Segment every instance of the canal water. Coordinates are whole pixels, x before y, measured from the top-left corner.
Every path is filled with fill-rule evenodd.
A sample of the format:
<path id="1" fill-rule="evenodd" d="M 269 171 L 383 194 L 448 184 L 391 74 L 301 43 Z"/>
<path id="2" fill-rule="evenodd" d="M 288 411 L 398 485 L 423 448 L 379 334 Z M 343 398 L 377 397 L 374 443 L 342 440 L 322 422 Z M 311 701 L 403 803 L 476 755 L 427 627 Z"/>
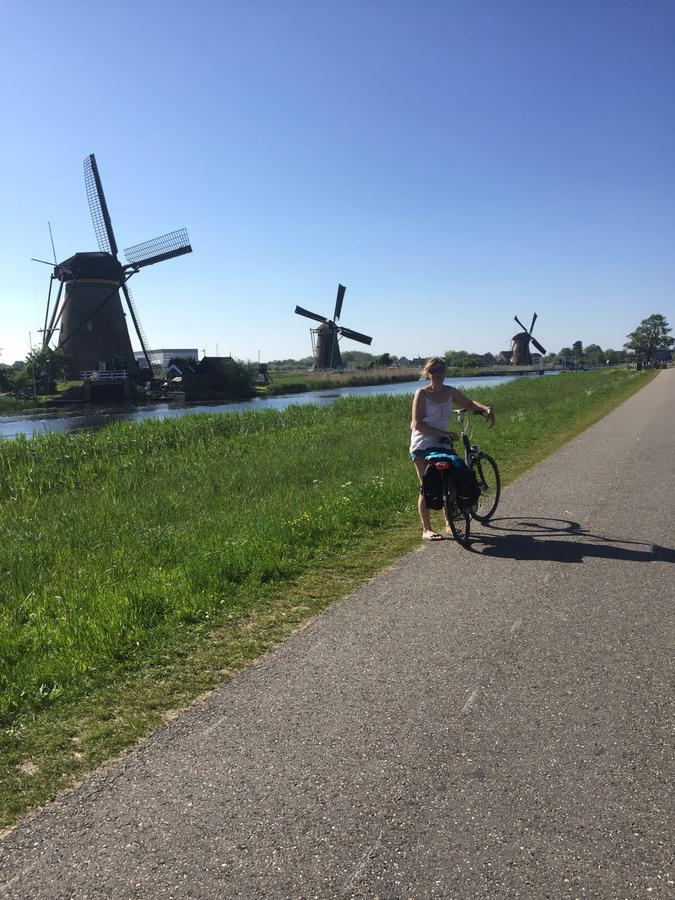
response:
<path id="1" fill-rule="evenodd" d="M 248 401 L 185 403 L 146 403 L 135 405 L 102 406 L 92 405 L 31 413 L 11 413 L 0 416 L 0 438 L 10 438 L 22 434 L 28 436 L 48 432 L 66 433 L 99 428 L 116 421 L 139 421 L 145 419 L 161 419 L 178 417 L 189 413 L 247 411 L 272 408 L 283 409 L 290 405 L 329 404 L 342 397 L 390 394 L 412 394 L 420 385 L 419 380 L 395 384 L 372 385 L 357 387 L 348 387 L 294 394 L 254 398 Z M 468 391 L 479 387 L 503 384 L 521 377 L 534 376 L 496 376 L 492 377 L 473 377 L 452 379 L 452 385 L 462 390 Z"/>

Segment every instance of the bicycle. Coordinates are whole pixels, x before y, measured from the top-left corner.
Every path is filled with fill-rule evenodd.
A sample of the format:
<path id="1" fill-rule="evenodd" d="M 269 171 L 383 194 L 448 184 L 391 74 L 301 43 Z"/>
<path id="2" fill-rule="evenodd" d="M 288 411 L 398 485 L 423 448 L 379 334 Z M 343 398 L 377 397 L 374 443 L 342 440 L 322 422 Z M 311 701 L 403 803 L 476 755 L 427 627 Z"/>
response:
<path id="1" fill-rule="evenodd" d="M 471 444 L 471 437 L 467 432 L 465 424 L 465 408 L 454 411 L 461 430 L 460 436 L 464 452 L 464 463 L 473 473 L 481 494 L 476 501 L 465 507 L 459 507 L 453 480 L 450 475 L 451 466 L 458 464 L 459 457 L 452 446 L 447 449 L 433 447 L 426 458 L 440 473 L 442 480 L 442 498 L 450 529 L 456 541 L 466 547 L 469 542 L 471 518 L 486 524 L 494 514 L 500 498 L 501 480 L 496 461 L 476 444 Z M 480 411 L 475 411 L 476 415 L 481 415 Z"/>
<path id="2" fill-rule="evenodd" d="M 470 507 L 471 517 L 482 523 L 488 522 L 494 514 L 497 508 L 501 493 L 501 480 L 499 470 L 494 458 L 481 449 L 480 445 L 471 443 L 471 436 L 467 434 L 464 421 L 466 410 L 460 408 L 456 413 L 458 422 L 461 427 L 461 436 L 464 452 L 464 460 L 467 466 L 473 471 L 480 489 L 481 495 L 476 504 Z M 474 415 L 481 415 L 480 411 L 474 411 Z"/>

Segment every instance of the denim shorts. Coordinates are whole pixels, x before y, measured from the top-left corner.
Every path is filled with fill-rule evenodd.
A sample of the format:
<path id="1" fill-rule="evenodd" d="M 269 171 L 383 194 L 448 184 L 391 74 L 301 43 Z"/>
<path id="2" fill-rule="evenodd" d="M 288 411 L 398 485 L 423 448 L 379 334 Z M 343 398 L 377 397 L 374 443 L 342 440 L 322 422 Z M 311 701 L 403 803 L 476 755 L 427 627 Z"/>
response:
<path id="1" fill-rule="evenodd" d="M 411 460 L 415 461 L 424 459 L 429 452 L 448 452 L 452 450 L 452 446 L 449 442 L 443 445 L 433 446 L 420 449 L 411 452 L 410 455 Z"/>

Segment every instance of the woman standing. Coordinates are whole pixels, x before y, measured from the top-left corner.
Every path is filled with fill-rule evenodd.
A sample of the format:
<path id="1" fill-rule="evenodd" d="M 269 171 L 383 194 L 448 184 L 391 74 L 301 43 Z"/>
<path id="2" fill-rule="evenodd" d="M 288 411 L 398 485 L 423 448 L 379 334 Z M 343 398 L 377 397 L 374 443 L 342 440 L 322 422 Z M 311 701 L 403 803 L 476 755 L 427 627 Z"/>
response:
<path id="1" fill-rule="evenodd" d="M 426 505 L 422 491 L 422 481 L 426 464 L 424 456 L 433 449 L 448 450 L 458 438 L 457 434 L 449 430 L 449 426 L 453 407 L 481 412 L 490 426 L 494 425 L 495 417 L 492 408 L 471 400 L 451 386 L 443 384 L 448 370 L 445 361 L 439 357 L 432 357 L 427 362 L 421 372 L 421 378 L 430 380 L 430 384 L 417 390 L 414 396 L 412 410 L 410 454 L 415 464 L 420 485 L 418 508 L 423 530 L 422 537 L 427 540 L 442 540 L 443 536 L 431 528 L 429 509 Z M 443 511 L 446 521 L 446 532 L 450 531 L 445 507 Z"/>

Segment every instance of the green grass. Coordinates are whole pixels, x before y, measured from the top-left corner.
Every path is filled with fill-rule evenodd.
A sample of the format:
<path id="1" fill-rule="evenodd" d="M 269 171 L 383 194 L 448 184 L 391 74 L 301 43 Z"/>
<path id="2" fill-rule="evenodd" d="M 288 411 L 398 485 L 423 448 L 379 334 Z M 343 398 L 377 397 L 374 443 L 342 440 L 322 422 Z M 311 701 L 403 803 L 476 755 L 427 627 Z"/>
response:
<path id="1" fill-rule="evenodd" d="M 287 410 L 188 416 L 178 419 L 113 425 L 97 433 L 43 436 L 0 443 L 0 503 L 3 526 L 0 563 L 0 824 L 7 824 L 120 751 L 192 699 L 267 650 L 312 615 L 418 543 L 416 475 L 407 455 L 410 396 L 344 399 L 329 407 L 291 407 Z M 651 377 L 622 370 L 526 379 L 470 393 L 496 407 L 498 427 L 488 432 L 477 419 L 476 437 L 499 462 L 506 483 L 607 412 Z"/>
<path id="2" fill-rule="evenodd" d="M 419 374 L 419 370 L 414 368 L 405 369 L 390 369 L 360 370 L 341 372 L 305 372 L 271 373 L 272 382 L 260 391 L 269 395 L 296 393 L 318 390 L 327 390 L 343 387 L 347 387 L 399 383 L 415 380 Z"/>
<path id="3" fill-rule="evenodd" d="M 9 412 L 13 412 L 28 409 L 33 409 L 38 405 L 37 400 L 33 398 L 29 399 L 18 398 L 11 395 L 2 395 L 0 398 L 0 413 Z"/>
<path id="4" fill-rule="evenodd" d="M 342 372 L 325 372 L 299 371 L 276 373 L 271 371 L 272 383 L 264 387 L 259 387 L 258 392 L 269 395 L 295 393 L 316 390 L 330 390 L 331 388 L 398 383 L 418 380 L 420 371 L 419 366 L 405 368 L 382 368 L 353 370 Z M 510 375 L 531 371 L 538 371 L 537 367 L 519 367 L 515 369 L 509 365 L 461 369 L 454 366 L 447 371 L 449 379 L 456 378 Z"/>

